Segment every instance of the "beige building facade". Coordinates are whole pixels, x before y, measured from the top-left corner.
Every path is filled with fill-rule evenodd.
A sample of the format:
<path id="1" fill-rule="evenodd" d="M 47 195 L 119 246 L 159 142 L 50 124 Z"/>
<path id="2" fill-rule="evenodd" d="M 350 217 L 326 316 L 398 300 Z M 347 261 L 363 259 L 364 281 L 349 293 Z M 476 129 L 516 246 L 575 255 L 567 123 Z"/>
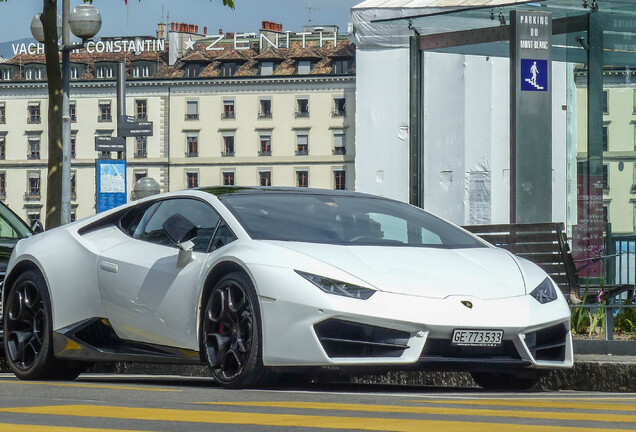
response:
<path id="1" fill-rule="evenodd" d="M 155 178 L 164 192 L 209 185 L 240 185 L 301 186 L 334 189 L 354 189 L 355 50 L 346 39 L 306 34 L 298 41 L 294 37 L 287 48 L 258 48 L 259 37 L 237 45 L 234 35 L 210 38 L 204 35 L 188 34 L 188 27 L 180 36 L 188 46 L 183 57 L 174 64 L 168 64 L 168 44 L 163 52 L 124 53 L 75 53 L 71 58 L 71 76 L 72 218 L 82 218 L 96 213 L 96 161 L 101 158 L 117 158 L 117 154 L 99 153 L 95 150 L 95 136 L 117 136 L 117 105 L 116 70 L 118 61 L 124 61 L 127 67 L 126 114 L 153 123 L 153 136 L 126 138 L 127 194 L 129 201 L 135 181 L 146 176 Z M 46 206 L 48 139 L 47 125 L 48 93 L 42 55 L 23 54 L 0 64 L 0 198 L 25 220 L 43 219 Z M 217 51 L 205 51 L 213 40 Z M 197 36 L 195 45 L 190 36 Z"/>

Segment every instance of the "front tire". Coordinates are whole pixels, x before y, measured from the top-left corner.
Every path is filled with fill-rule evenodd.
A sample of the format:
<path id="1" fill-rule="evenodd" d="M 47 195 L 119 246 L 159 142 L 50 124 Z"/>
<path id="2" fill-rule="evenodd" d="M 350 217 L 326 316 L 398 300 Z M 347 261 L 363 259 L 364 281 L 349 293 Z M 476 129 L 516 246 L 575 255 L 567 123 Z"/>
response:
<path id="1" fill-rule="evenodd" d="M 257 295 L 249 277 L 242 272 L 233 272 L 221 278 L 209 295 L 202 319 L 202 350 L 213 377 L 220 386 L 227 388 L 239 388 L 252 387 L 260 383 L 266 375 L 262 362 L 261 335 L 261 318 Z"/>
<path id="2" fill-rule="evenodd" d="M 31 270 L 23 273 L 18 277 L 5 298 L 3 321 L 4 339 L 4 346 L 7 362 L 17 377 L 23 380 L 54 379 L 73 380 L 82 372 L 79 364 L 69 363 L 56 359 L 53 353 L 51 304 L 46 283 L 42 275 L 38 272 Z"/>
<path id="3" fill-rule="evenodd" d="M 471 375 L 474 381 L 481 387 L 486 390 L 497 391 L 522 391 L 529 390 L 537 384 L 540 378 L 539 376 L 519 376 L 513 373 L 511 373 L 472 372 Z"/>

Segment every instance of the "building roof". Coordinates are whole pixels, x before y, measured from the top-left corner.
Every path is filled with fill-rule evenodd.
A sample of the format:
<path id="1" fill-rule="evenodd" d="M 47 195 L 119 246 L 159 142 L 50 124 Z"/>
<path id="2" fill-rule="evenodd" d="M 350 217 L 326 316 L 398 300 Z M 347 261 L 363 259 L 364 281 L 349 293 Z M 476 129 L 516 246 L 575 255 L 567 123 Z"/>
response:
<path id="1" fill-rule="evenodd" d="M 71 52 L 71 65 L 83 67 L 78 80 L 105 79 L 96 77 L 96 66 L 104 62 L 125 62 L 129 76 L 132 77 L 132 69 L 138 60 L 152 61 L 152 68 L 149 76 L 137 77 L 145 79 L 168 79 L 191 78 L 192 71 L 196 71 L 196 78 L 213 78 L 221 76 L 222 63 L 235 62 L 241 64 L 234 76 L 241 77 L 258 76 L 260 72 L 260 63 L 264 61 L 275 61 L 274 76 L 283 76 L 296 75 L 298 62 L 302 60 L 312 60 L 312 75 L 324 75 L 331 74 L 333 68 L 332 59 L 349 58 L 353 61 L 349 72 L 354 74 L 355 46 L 347 39 L 339 36 L 336 40 L 323 37 L 321 47 L 320 36 L 316 35 L 307 35 L 303 38 L 292 36 L 289 40 L 289 46 L 285 46 L 288 41 L 282 38 L 278 47 L 261 47 L 259 38 L 242 39 L 240 45 L 232 38 L 225 38 L 218 41 L 213 38 L 198 39 L 173 66 L 169 64 L 169 48 L 167 40 L 162 51 L 145 50 L 145 51 L 98 52 L 93 48 L 90 53 L 85 49 Z M 20 68 L 20 72 L 12 80 L 19 81 L 24 80 L 23 65 L 38 63 L 45 64 L 45 54 L 18 54 L 0 65 L 8 65 L 15 69 Z M 189 65 L 200 65 L 189 72 Z"/>

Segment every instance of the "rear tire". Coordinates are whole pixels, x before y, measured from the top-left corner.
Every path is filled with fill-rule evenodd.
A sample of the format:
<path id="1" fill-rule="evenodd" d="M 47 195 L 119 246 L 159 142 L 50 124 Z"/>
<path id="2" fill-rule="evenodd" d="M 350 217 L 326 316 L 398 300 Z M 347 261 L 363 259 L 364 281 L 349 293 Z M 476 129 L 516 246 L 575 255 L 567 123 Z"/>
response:
<path id="1" fill-rule="evenodd" d="M 497 391 L 522 391 L 530 389 L 536 385 L 540 378 L 539 376 L 533 376 L 523 377 L 519 376 L 513 372 L 505 373 L 477 372 L 470 372 L 473 379 L 478 385 L 486 390 Z"/>
<path id="2" fill-rule="evenodd" d="M 252 283 L 248 276 L 241 272 L 233 272 L 221 278 L 207 298 L 202 318 L 201 335 L 203 356 L 210 369 L 212 375 L 218 384 L 225 388 L 242 388 L 256 386 L 262 382 L 266 374 L 262 361 L 262 352 L 261 339 L 262 331 L 260 310 L 257 295 Z"/>
<path id="3" fill-rule="evenodd" d="M 30 270 L 20 274 L 6 296 L 3 316 L 4 346 L 7 361 L 17 378 L 24 380 L 42 380 L 49 379 L 74 380 L 82 371 L 82 365 L 78 363 L 59 360 L 54 357 L 52 337 L 52 316 L 50 299 L 46 283 L 42 275 L 36 271 Z"/>

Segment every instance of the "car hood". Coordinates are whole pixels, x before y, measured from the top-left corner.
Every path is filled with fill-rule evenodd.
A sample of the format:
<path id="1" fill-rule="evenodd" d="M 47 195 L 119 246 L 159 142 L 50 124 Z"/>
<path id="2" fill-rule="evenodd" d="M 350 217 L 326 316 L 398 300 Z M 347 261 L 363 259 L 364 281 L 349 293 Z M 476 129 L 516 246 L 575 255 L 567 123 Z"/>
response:
<path id="1" fill-rule="evenodd" d="M 503 298 L 527 294 L 522 272 L 514 257 L 503 249 L 491 248 L 449 249 L 414 247 L 343 246 L 287 242 L 272 242 L 281 247 L 312 257 L 348 273 L 382 291 L 410 295 L 439 298 L 457 295 L 468 296 L 484 299 Z M 310 268 L 301 269 L 312 272 Z"/>

